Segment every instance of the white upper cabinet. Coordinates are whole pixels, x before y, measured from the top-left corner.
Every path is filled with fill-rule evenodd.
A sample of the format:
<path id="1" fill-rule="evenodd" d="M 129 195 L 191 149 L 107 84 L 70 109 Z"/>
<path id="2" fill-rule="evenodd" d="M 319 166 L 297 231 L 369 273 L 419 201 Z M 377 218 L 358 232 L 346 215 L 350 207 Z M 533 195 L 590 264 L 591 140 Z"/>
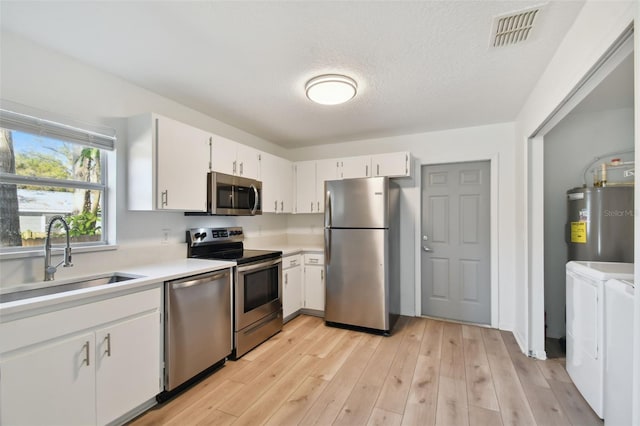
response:
<path id="1" fill-rule="evenodd" d="M 371 155 L 372 175 L 375 176 L 404 177 L 411 176 L 411 157 L 409 152 L 397 152 L 393 153 L 390 153 Z"/>
<path id="2" fill-rule="evenodd" d="M 212 143 L 212 170 L 223 173 L 255 179 L 258 179 L 260 172 L 260 151 L 220 136 L 214 135 Z"/>
<path id="3" fill-rule="evenodd" d="M 291 162 L 283 158 L 267 153 L 261 153 L 260 178 L 262 182 L 262 209 L 263 213 L 292 213 L 293 187 L 293 171 Z"/>
<path id="4" fill-rule="evenodd" d="M 343 158 L 338 160 L 338 168 L 339 178 L 343 179 L 354 178 L 360 178 L 371 177 L 371 156 L 357 156 L 355 157 L 351 157 Z"/>
<path id="5" fill-rule="evenodd" d="M 337 161 L 333 159 L 328 160 L 320 160 L 316 162 L 316 196 L 314 212 L 319 213 L 324 212 L 324 182 L 328 180 L 333 180 L 338 179 Z"/>
<path id="6" fill-rule="evenodd" d="M 211 160 L 211 135 L 205 131 L 153 113 L 138 116 L 128 119 L 128 209 L 133 210 L 157 210 L 202 211 L 206 210 L 206 173 L 210 170 Z"/>
<path id="7" fill-rule="evenodd" d="M 333 180 L 337 178 L 337 164 L 335 159 L 330 160 L 308 161 L 294 163 L 296 190 L 295 213 L 320 213 L 324 212 L 324 182 L 327 180 Z"/>
<path id="8" fill-rule="evenodd" d="M 294 177 L 296 189 L 295 192 L 295 213 L 316 213 L 314 206 L 316 199 L 316 161 L 304 161 L 295 163 L 294 168 L 295 173 Z"/>

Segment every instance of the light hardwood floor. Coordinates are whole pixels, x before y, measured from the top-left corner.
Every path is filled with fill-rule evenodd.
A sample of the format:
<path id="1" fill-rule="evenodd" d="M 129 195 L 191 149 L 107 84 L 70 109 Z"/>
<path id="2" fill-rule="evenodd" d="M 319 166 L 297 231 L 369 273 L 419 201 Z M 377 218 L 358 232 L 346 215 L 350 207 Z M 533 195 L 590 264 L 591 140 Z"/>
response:
<path id="1" fill-rule="evenodd" d="M 173 399 L 152 409 L 133 421 L 131 425 L 198 425 L 202 424 L 269 425 L 456 425 L 603 425 L 569 379 L 560 359 L 538 361 L 521 354 L 512 333 L 430 319 L 401 317 L 392 335 L 385 337 L 325 326 L 320 317 L 300 316 L 285 325 L 283 331 L 237 361 L 228 361 L 225 366 Z"/>

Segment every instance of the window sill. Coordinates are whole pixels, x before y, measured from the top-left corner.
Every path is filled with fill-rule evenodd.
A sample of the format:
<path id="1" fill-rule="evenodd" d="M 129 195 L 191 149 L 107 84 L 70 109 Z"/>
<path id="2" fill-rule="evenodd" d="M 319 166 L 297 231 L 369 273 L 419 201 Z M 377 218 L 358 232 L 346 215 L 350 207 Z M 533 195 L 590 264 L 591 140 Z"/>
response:
<path id="1" fill-rule="evenodd" d="M 12 251 L 0 252 L 0 260 L 10 260 L 15 259 L 44 257 L 44 247 L 38 247 L 33 249 Z M 83 246 L 78 246 L 76 247 L 72 246 L 72 254 L 117 250 L 119 246 L 114 244 L 105 244 L 107 245 Z M 54 253 L 63 247 L 55 245 L 53 248 Z"/>

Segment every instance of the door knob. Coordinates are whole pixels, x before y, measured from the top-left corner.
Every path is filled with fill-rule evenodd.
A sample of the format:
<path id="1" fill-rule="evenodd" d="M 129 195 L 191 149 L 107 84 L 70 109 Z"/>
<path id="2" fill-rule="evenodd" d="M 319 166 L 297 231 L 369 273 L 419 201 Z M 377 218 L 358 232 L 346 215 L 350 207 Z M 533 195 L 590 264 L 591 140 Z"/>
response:
<path id="1" fill-rule="evenodd" d="M 423 246 L 423 250 L 426 252 L 431 252 L 432 250 L 426 246 Z"/>

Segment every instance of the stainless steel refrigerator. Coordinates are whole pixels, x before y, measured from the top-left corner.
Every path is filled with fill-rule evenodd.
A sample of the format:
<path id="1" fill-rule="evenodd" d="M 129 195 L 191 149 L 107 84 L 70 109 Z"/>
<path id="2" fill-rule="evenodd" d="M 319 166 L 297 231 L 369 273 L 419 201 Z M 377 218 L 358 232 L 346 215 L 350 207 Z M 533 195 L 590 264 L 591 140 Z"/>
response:
<path id="1" fill-rule="evenodd" d="M 387 177 L 330 180 L 325 183 L 325 271 L 326 281 L 325 320 L 328 325 L 340 325 L 353 326 L 387 334 L 391 332 L 400 311 L 399 187 Z"/>
<path id="2" fill-rule="evenodd" d="M 611 186 L 609 187 L 578 187 L 567 191 L 567 208 L 566 241 L 568 245 L 568 260 L 621 262 L 634 263 L 634 188 L 630 186 Z"/>

